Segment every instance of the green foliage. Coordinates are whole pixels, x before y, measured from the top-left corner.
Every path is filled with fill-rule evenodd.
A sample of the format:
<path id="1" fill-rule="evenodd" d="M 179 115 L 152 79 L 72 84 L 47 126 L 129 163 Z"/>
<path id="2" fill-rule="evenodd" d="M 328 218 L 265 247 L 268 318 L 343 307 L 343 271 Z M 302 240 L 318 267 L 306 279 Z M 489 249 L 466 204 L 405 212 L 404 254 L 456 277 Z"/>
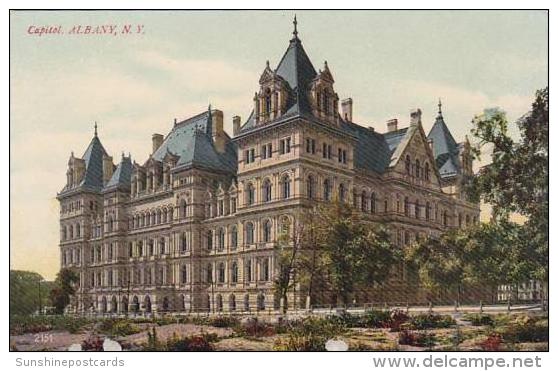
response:
<path id="1" fill-rule="evenodd" d="M 475 314 L 468 314 L 464 315 L 464 320 L 469 321 L 470 321 L 473 326 L 493 326 L 495 323 L 494 319 L 490 315 L 474 313 Z"/>
<path id="2" fill-rule="evenodd" d="M 98 330 L 103 333 L 116 337 L 125 336 L 141 332 L 141 328 L 137 325 L 128 320 L 124 319 L 102 319 L 98 324 Z"/>
<path id="3" fill-rule="evenodd" d="M 234 317 L 228 316 L 229 317 L 224 316 L 221 316 L 210 319 L 209 324 L 209 325 L 220 328 L 223 328 L 227 327 L 232 328 L 238 326 L 240 323 L 239 319 Z"/>
<path id="4" fill-rule="evenodd" d="M 510 321 L 508 324 L 497 329 L 497 331 L 505 341 L 513 343 L 526 342 L 548 342 L 549 334 L 548 319 L 541 319 L 536 317 L 522 316 L 518 316 Z"/>
<path id="5" fill-rule="evenodd" d="M 26 333 L 34 333 L 48 331 L 52 330 L 65 331 L 72 333 L 77 333 L 86 325 L 90 323 L 90 321 L 84 318 L 76 317 L 54 316 L 28 316 L 16 315 L 10 317 L 10 335 L 18 335 Z"/>
<path id="6" fill-rule="evenodd" d="M 142 350 L 147 351 L 212 351 L 215 349 L 213 343 L 217 341 L 218 339 L 217 335 L 212 333 L 208 334 L 207 333 L 189 336 L 180 338 L 176 333 L 173 333 L 172 337 L 164 341 L 159 340 L 157 334 L 155 327 L 148 331 L 148 339 L 147 343 Z"/>
<path id="7" fill-rule="evenodd" d="M 333 339 L 346 332 L 346 327 L 338 321 L 334 321 L 330 319 L 322 319 L 315 317 L 308 317 L 298 321 L 294 321 L 289 324 L 286 338 L 277 340 L 274 346 L 274 350 L 295 351 L 324 351 L 327 340 Z"/>
<path id="8" fill-rule="evenodd" d="M 36 312 L 41 308 L 51 305 L 48 296 L 53 284 L 44 280 L 40 274 L 28 271 L 10 270 L 10 296 L 9 300 L 10 306 L 10 315 L 28 315 Z"/>
<path id="9" fill-rule="evenodd" d="M 250 318 L 243 323 L 238 325 L 234 329 L 235 333 L 240 336 L 251 338 L 257 338 L 271 336 L 275 335 L 275 331 L 274 326 L 268 323 L 258 320 L 259 319 L 254 317 Z"/>
<path id="10" fill-rule="evenodd" d="M 441 328 L 448 328 L 454 326 L 456 323 L 454 319 L 449 315 L 427 314 L 417 314 L 419 315 L 412 316 L 408 324 L 414 329 L 419 330 Z"/>
<path id="11" fill-rule="evenodd" d="M 79 277 L 75 271 L 65 268 L 60 270 L 56 277 L 55 284 L 50 293 L 50 298 L 55 309 L 57 314 L 63 314 L 66 307 L 70 302 L 70 298 L 75 292 L 74 285 L 79 281 Z"/>
<path id="12" fill-rule="evenodd" d="M 548 278 L 548 260 L 549 170 L 548 166 L 549 142 L 549 116 L 548 87 L 537 92 L 530 112 L 523 116 L 517 123 L 521 136 L 519 141 L 513 141 L 508 132 L 508 123 L 504 112 L 495 109 L 487 110 L 481 115 L 474 118 L 472 133 L 479 142 L 476 152 L 478 156 L 485 146 L 492 147 L 492 163 L 482 168 L 479 175 L 473 179 L 468 190 L 471 195 L 475 195 L 492 205 L 496 221 L 506 220 L 510 213 L 519 213 L 527 217 L 527 221 L 522 228 L 523 237 L 518 240 L 519 244 L 513 245 L 509 248 L 523 250 L 516 253 L 524 256 L 529 264 L 529 272 L 532 277 L 546 282 Z"/>
<path id="13" fill-rule="evenodd" d="M 435 336 L 432 334 L 421 332 L 406 330 L 402 330 L 399 334 L 399 339 L 398 341 L 400 345 L 407 345 L 421 347 L 431 347 L 435 345 Z"/>

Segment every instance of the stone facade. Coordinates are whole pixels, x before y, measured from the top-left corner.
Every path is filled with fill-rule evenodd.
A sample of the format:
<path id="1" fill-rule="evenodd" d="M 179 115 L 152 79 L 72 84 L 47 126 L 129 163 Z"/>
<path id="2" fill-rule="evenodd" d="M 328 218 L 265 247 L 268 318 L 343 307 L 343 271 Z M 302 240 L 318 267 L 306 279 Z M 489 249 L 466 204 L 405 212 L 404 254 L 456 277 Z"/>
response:
<path id="1" fill-rule="evenodd" d="M 178 312 L 266 310 L 279 307 L 272 288 L 277 266 L 274 248 L 280 231 L 292 230 L 297 212 L 321 202 L 337 199 L 357 208 L 372 222 L 383 223 L 389 228 L 394 246 L 402 246 L 422 235 L 437 235 L 446 229 L 477 222 L 480 206 L 467 201 L 461 191 L 462 180 L 473 173 L 469 142 L 456 143 L 444 121 L 441 109 L 428 136 L 424 133 L 420 108 L 412 110 L 408 127 L 398 128 L 398 120 L 389 120 L 385 133 L 353 123 L 353 101 L 349 98 L 340 102 L 334 88 L 334 79 L 327 63 L 317 73 L 303 48 L 296 29 L 276 70 L 266 64 L 253 100 L 253 111 L 243 125 L 239 116 L 233 117 L 233 138 L 223 130 L 223 112 L 211 108 L 189 119 L 175 123 L 168 135 L 153 134 L 152 153 L 141 165 L 124 154 L 116 167 L 103 147 L 96 131 L 91 143 L 81 158 L 70 156 L 66 185 L 57 196 L 61 206 L 60 221 L 61 267 L 75 269 L 80 275 L 79 287 L 71 305 L 74 311 L 121 312 Z M 410 283 L 402 266 L 391 280 L 390 288 L 372 287 L 355 301 L 418 301 L 426 299 L 423 292 Z M 305 304 L 294 291 L 289 306 Z"/>

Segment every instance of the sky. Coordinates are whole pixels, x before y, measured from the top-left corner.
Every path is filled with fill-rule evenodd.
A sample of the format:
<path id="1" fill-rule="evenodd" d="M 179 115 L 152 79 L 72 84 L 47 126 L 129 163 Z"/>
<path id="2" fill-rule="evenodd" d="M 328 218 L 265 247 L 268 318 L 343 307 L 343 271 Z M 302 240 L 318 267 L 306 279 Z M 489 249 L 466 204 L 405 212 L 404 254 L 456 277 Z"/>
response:
<path id="1" fill-rule="evenodd" d="M 248 117 L 252 108 L 252 99 L 267 60 L 274 69 L 287 47 L 292 32 L 294 11 L 57 12 L 10 12 L 10 202 L 10 248 L 11 268 L 35 271 L 52 280 L 59 268 L 59 206 L 55 196 L 65 184 L 68 159 L 72 151 L 81 157 L 93 135 L 94 122 L 98 123 L 99 138 L 117 163 L 122 152 L 131 153 L 133 160 L 143 163 L 151 152 L 151 134 L 168 133 L 175 118 L 184 119 L 212 107 L 224 111 L 225 128 L 232 136 L 232 116 Z M 335 89 L 341 99 L 352 97 L 354 104 L 354 121 L 384 133 L 387 119 L 398 118 L 401 127 L 408 126 L 410 109 L 421 108 L 423 125 L 428 133 L 436 115 L 438 98 L 442 100 L 445 120 L 457 141 L 462 141 L 471 129 L 471 119 L 486 108 L 499 107 L 506 111 L 511 123 L 529 110 L 535 91 L 547 85 L 547 13 L 542 11 L 296 11 L 299 36 L 315 68 L 320 69 L 326 60 L 335 80 Z M 71 33 L 72 29 L 110 25 L 116 25 L 116 34 Z M 40 27 L 59 27 L 60 33 L 36 34 Z M 132 34 L 121 34 L 123 25 L 132 25 Z"/>

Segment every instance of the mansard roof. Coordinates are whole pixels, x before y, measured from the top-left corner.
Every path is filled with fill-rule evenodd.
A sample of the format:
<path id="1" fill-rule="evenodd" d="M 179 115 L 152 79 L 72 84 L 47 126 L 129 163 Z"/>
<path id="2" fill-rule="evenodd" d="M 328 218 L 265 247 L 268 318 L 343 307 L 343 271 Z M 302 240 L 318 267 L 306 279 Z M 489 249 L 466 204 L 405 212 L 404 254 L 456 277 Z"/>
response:
<path id="1" fill-rule="evenodd" d="M 161 161 L 169 154 L 174 155 L 178 157 L 177 166 L 189 166 L 193 167 L 197 166 L 214 170 L 229 172 L 236 172 L 237 161 L 236 146 L 229 140 L 227 140 L 224 153 L 220 153 L 215 149 L 212 137 L 212 117 L 210 109 L 197 115 L 175 124 L 171 131 L 166 137 L 161 145 L 152 156 L 152 160 Z"/>
<path id="2" fill-rule="evenodd" d="M 444 120 L 441 110 L 441 103 L 439 103 L 439 108 L 438 115 L 433 126 L 428 135 L 428 139 L 433 140 L 433 151 L 435 160 L 441 176 L 442 178 L 456 175 L 460 173 L 459 156 L 459 147 L 452 135 Z"/>
<path id="3" fill-rule="evenodd" d="M 130 155 L 127 157 L 123 155 L 121 161 L 118 165 L 111 178 L 104 187 L 103 191 L 107 191 L 119 188 L 127 189 L 131 183 L 131 178 L 133 167 Z"/>
<path id="4" fill-rule="evenodd" d="M 385 171 L 389 164 L 392 152 L 388 143 L 383 135 L 374 131 L 373 129 L 366 128 L 357 124 L 342 120 L 342 129 L 350 133 L 357 138 L 354 149 L 354 167 L 369 170 L 379 173 L 383 173 Z"/>

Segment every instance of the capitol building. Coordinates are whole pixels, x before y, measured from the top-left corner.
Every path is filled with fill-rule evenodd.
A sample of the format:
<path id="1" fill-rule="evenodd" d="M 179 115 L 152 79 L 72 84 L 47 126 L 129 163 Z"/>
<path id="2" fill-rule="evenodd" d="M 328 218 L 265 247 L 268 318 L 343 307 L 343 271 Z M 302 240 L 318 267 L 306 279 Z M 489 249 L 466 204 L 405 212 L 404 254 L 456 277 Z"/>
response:
<path id="1" fill-rule="evenodd" d="M 317 71 L 303 47 L 295 20 L 293 34 L 278 66 L 265 65 L 253 101 L 245 103 L 252 113 L 247 117 L 234 116 L 232 136 L 223 130 L 223 111 L 211 107 L 188 119 L 172 123 L 167 134 L 153 133 L 151 140 L 152 151 L 148 158 L 134 161 L 128 156 L 113 156 L 105 150 L 97 131 L 82 156 L 71 155 L 68 162 L 65 185 L 57 195 L 60 205 L 60 267 L 75 270 L 80 279 L 68 310 L 83 313 L 239 312 L 277 309 L 280 303 L 274 290 L 274 281 L 278 272 L 277 241 L 281 233 L 292 233 L 300 211 L 324 202 L 339 200 L 357 209 L 370 223 L 382 223 L 389 231 L 394 248 L 399 248 L 421 236 L 438 235 L 446 230 L 478 222 L 480 205 L 468 201 L 462 189 L 463 180 L 472 174 L 472 155 L 469 141 L 456 142 L 445 122 L 440 101 L 437 117 L 424 118 L 420 109 L 413 109 L 405 123 L 393 118 L 379 128 L 353 122 L 353 102 L 351 98 L 340 98 L 335 90 L 334 75 L 325 61 Z M 407 275 L 404 267 L 398 267 L 386 287 L 371 284 L 354 302 L 424 302 L 426 293 Z M 304 307 L 308 300 L 292 290 L 288 308 Z M 432 120 L 434 124 L 428 134 L 423 130 L 422 120 Z"/>

